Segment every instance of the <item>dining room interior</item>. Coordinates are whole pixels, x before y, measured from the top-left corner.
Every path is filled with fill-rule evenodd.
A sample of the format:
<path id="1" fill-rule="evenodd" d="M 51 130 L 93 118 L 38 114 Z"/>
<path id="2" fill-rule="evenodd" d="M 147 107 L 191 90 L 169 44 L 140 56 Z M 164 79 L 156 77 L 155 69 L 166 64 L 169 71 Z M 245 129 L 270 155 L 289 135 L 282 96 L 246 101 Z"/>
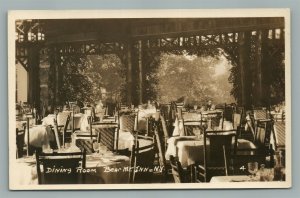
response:
<path id="1" fill-rule="evenodd" d="M 15 69 L 16 73 L 15 92 L 15 115 L 16 131 L 10 132 L 15 134 L 15 159 L 12 165 L 15 182 L 21 185 L 65 184 L 109 184 L 196 183 L 239 182 L 285 182 L 286 154 L 286 131 L 285 26 L 284 17 L 237 17 L 235 18 L 110 18 L 88 19 L 24 19 L 15 21 Z"/>

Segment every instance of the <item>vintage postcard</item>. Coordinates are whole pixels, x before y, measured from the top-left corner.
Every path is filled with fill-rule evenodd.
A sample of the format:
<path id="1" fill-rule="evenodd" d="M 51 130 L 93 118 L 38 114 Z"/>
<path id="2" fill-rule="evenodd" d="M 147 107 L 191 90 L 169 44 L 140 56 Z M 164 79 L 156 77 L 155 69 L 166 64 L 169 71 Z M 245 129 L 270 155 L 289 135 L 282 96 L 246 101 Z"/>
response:
<path id="1" fill-rule="evenodd" d="M 39 10 L 18 10 L 8 12 L 9 140 L 9 185 L 11 190 L 100 189 L 166 189 L 237 188 L 288 188 L 292 186 L 291 157 L 291 86 L 290 9 L 231 9 L 205 10 L 191 9 L 187 10 Z"/>

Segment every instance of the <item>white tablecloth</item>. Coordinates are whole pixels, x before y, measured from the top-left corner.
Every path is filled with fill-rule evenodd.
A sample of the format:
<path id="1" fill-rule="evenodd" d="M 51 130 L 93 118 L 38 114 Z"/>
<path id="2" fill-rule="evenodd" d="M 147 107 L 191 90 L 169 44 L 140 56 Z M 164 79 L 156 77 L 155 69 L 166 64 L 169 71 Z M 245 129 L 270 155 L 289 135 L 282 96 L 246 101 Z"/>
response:
<path id="1" fill-rule="evenodd" d="M 169 159 L 171 154 L 172 155 L 178 158 L 181 163 L 182 167 L 186 167 L 196 162 L 203 162 L 204 157 L 203 156 L 204 143 L 203 140 L 195 140 L 196 136 L 179 136 L 175 137 L 171 137 L 168 141 L 168 145 L 167 150 L 165 155 L 166 159 Z"/>
<path id="2" fill-rule="evenodd" d="M 29 144 L 33 146 L 42 148 L 43 146 L 48 147 L 50 146 L 50 141 L 54 141 L 55 139 L 54 135 L 50 127 L 50 126 L 37 125 L 30 128 L 29 129 Z M 27 144 L 27 131 L 26 129 L 25 138 L 25 144 Z"/>
<path id="3" fill-rule="evenodd" d="M 167 150 L 165 155 L 166 159 L 169 159 L 171 154 L 172 155 L 178 158 L 181 163 L 182 167 L 186 167 L 190 165 L 195 164 L 195 162 L 200 163 L 200 164 L 204 162 L 204 143 L 203 139 L 201 140 L 195 140 L 196 136 L 178 136 L 176 137 L 172 137 L 168 139 L 168 145 Z M 245 140 L 239 140 L 237 143 L 237 148 L 255 148 L 254 144 L 252 142 Z M 209 142 L 207 142 L 207 145 L 209 145 Z"/>

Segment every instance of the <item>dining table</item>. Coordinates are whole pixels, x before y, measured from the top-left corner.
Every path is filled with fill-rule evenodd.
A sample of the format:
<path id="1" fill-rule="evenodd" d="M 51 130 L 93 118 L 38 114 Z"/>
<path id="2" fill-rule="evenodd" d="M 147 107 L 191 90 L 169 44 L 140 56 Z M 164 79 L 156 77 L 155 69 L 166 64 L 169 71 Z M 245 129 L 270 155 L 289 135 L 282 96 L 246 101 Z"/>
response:
<path id="1" fill-rule="evenodd" d="M 105 153 L 93 153 L 86 156 L 86 167 L 80 170 L 80 174 L 82 174 L 82 184 L 119 184 L 128 183 L 129 174 L 130 166 L 130 160 L 128 156 L 121 155 L 114 153 L 110 151 L 106 151 Z M 36 159 L 35 155 L 34 155 L 16 159 L 12 159 L 10 164 L 10 168 L 15 171 L 11 171 L 12 177 L 16 185 L 38 185 L 37 169 L 36 164 Z M 79 148 L 72 146 L 66 149 L 62 149 L 57 152 L 65 152 L 63 153 L 80 151 Z"/>
<path id="2" fill-rule="evenodd" d="M 169 159 L 171 155 L 178 158 L 183 168 L 187 168 L 187 167 L 196 163 L 201 164 L 203 164 L 204 160 L 204 139 L 197 136 L 174 136 L 169 138 L 167 142 L 168 144 L 165 156 L 166 159 Z M 237 148 L 241 149 L 248 148 L 255 148 L 255 146 L 252 142 L 248 141 L 237 141 Z M 209 145 L 209 141 L 207 141 L 206 144 Z"/>

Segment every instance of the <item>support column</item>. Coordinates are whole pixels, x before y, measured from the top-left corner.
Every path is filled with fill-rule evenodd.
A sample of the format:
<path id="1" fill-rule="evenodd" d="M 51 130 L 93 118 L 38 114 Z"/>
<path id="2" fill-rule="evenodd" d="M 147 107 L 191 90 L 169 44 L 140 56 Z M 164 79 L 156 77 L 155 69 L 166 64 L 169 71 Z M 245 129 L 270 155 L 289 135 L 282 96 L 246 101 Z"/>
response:
<path id="1" fill-rule="evenodd" d="M 142 104 L 143 102 L 143 77 L 142 73 L 143 75 L 142 62 L 142 42 L 140 39 L 138 42 L 138 65 L 139 81 L 139 104 Z"/>
<path id="2" fill-rule="evenodd" d="M 130 43 L 128 43 L 127 46 L 127 95 L 126 97 L 127 105 L 131 105 L 132 103 L 132 47 Z"/>
<path id="3" fill-rule="evenodd" d="M 33 45 L 29 47 L 28 54 L 28 69 L 29 73 L 28 77 L 29 81 L 29 87 L 28 92 L 29 90 L 28 98 L 28 102 L 34 107 L 38 107 L 39 103 L 39 99 L 40 91 L 39 86 L 40 88 L 39 75 L 39 51 L 38 46 Z"/>
<path id="4" fill-rule="evenodd" d="M 269 107 L 270 103 L 270 99 L 271 95 L 270 90 L 271 81 L 270 81 L 272 74 L 272 72 L 275 72 L 272 69 L 274 62 L 273 62 L 275 58 L 270 54 L 268 52 L 269 45 L 268 38 L 269 30 L 263 30 L 262 33 L 262 44 L 261 51 L 262 61 L 261 59 L 262 65 L 261 69 L 262 81 L 262 93 L 261 100 L 262 106 L 264 106 Z"/>
<path id="5" fill-rule="evenodd" d="M 254 104 L 257 106 L 261 106 L 262 104 L 262 65 L 262 31 L 257 31 L 256 48 L 254 62 L 255 72 L 255 76 L 256 78 L 254 82 L 254 93 L 255 95 L 254 100 Z"/>
<path id="6" fill-rule="evenodd" d="M 54 56 L 54 61 L 55 75 L 54 73 L 55 77 L 55 93 L 54 95 L 55 105 L 58 105 L 59 103 L 59 97 L 60 99 L 59 94 L 59 74 L 60 70 L 59 65 L 59 58 L 57 52 L 56 52 Z"/>
<path id="7" fill-rule="evenodd" d="M 51 87 L 49 78 L 50 72 L 50 66 L 48 50 L 47 48 L 44 48 L 40 50 L 40 62 L 39 66 L 40 72 L 39 71 L 40 81 L 40 114 L 44 116 L 45 116 L 46 108 L 48 107 L 50 98 L 49 95 L 49 87 Z"/>
<path id="8" fill-rule="evenodd" d="M 251 108 L 250 99 L 250 88 L 249 83 L 250 85 L 250 78 L 249 80 L 250 75 L 249 71 L 250 63 L 250 32 L 240 32 L 238 36 L 239 50 L 239 65 L 240 69 L 241 89 L 241 104 L 247 109 Z"/>
<path id="9" fill-rule="evenodd" d="M 57 55 L 58 57 L 57 53 L 56 48 L 51 46 L 50 49 L 49 60 L 50 64 L 49 73 L 49 88 L 48 92 L 49 96 L 49 104 L 52 108 L 56 105 L 56 101 L 58 96 L 57 89 Z"/>

